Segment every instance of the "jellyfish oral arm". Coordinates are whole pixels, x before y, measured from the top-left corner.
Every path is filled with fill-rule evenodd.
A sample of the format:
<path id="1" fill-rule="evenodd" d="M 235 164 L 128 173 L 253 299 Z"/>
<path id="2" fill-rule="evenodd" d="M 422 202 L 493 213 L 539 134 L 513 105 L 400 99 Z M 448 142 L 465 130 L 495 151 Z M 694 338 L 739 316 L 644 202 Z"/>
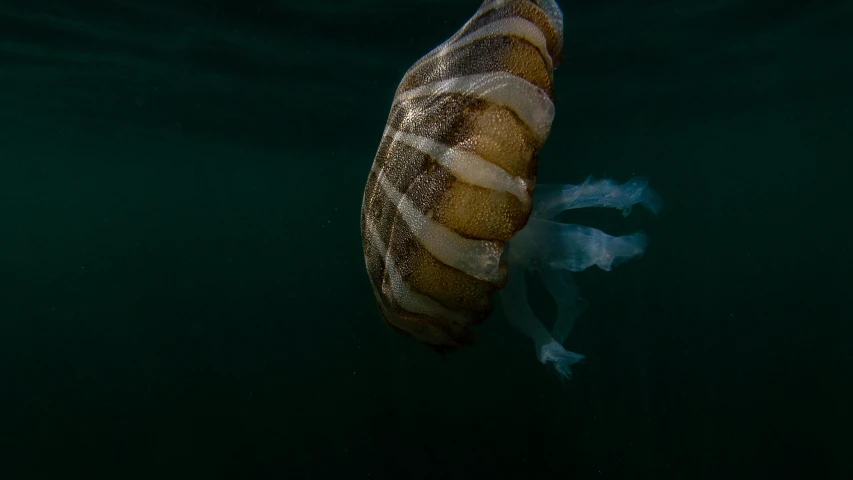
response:
<path id="1" fill-rule="evenodd" d="M 536 186 L 532 217 L 548 219 L 552 218 L 567 210 L 590 207 L 607 207 L 620 209 L 625 217 L 631 213 L 633 205 L 640 204 L 656 215 L 662 207 L 662 200 L 655 191 L 649 188 L 647 180 L 642 177 L 634 177 L 625 183 L 621 185 L 611 179 L 595 179 L 589 176 L 581 185 L 540 184 Z"/>
<path id="2" fill-rule="evenodd" d="M 537 358 L 543 364 L 553 366 L 561 378 L 567 379 L 571 378 L 571 371 L 570 366 L 582 360 L 584 356 L 567 350 L 561 345 L 564 340 L 563 335 L 567 336 L 575 320 L 585 307 L 585 303 L 579 296 L 563 295 L 559 297 L 562 304 L 558 301 L 558 319 L 553 328 L 549 331 L 533 312 L 527 300 L 527 287 L 524 266 L 518 263 L 510 262 L 509 267 L 509 280 L 500 297 L 506 317 L 511 325 L 528 337 L 533 340 Z M 552 291 L 551 286 L 546 282 L 552 295 L 559 292 Z"/>
<path id="3" fill-rule="evenodd" d="M 619 237 L 615 237 L 593 228 L 572 224 L 564 224 L 555 221 L 532 217 L 526 226 L 513 238 L 509 250 L 509 261 L 520 263 L 531 269 L 560 269 L 578 272 L 595 265 L 606 271 L 610 271 L 612 267 L 629 259 L 643 254 L 647 244 L 647 236 L 641 232 Z"/>
<path id="4" fill-rule="evenodd" d="M 533 212 L 527 225 L 508 242 L 506 252 L 509 268 L 509 280 L 500 297 L 507 317 L 511 325 L 533 340 L 539 360 L 544 364 L 551 364 L 562 378 L 571 378 L 571 366 L 582 359 L 583 355 L 567 351 L 562 345 L 570 333 L 577 319 L 587 306 L 568 272 L 582 271 L 594 265 L 606 271 L 623 262 L 644 254 L 648 239 L 642 232 L 616 237 L 586 226 L 560 223 L 551 219 L 572 208 L 598 207 L 620 208 L 626 216 L 637 203 L 657 214 L 663 204 L 657 194 L 648 187 L 645 179 L 636 177 L 621 185 L 609 179 L 599 180 L 587 179 L 582 185 L 543 185 L 535 191 Z M 535 315 L 529 305 L 525 275 L 527 271 L 538 273 L 557 304 L 557 316 L 550 331 Z"/>

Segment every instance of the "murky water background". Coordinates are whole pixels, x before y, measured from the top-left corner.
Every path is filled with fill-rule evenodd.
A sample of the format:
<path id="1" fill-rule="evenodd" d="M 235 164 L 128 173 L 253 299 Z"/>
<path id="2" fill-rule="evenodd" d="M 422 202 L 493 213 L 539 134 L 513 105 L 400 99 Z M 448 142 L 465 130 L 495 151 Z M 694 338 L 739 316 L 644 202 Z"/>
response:
<path id="1" fill-rule="evenodd" d="M 409 65 L 456 30 L 477 9 L 477 1 L 352 2 L 4 1 L 0 1 L 0 448 L 5 479 L 24 479 L 76 475 L 91 478 L 481 478 L 774 478 L 849 479 L 853 393 L 847 192 L 853 126 L 851 1 L 565 1 L 567 61 L 556 72 L 558 103 L 553 133 L 540 158 L 539 181 L 577 183 L 590 174 L 624 179 L 644 174 L 667 202 L 661 215 L 582 214 L 574 217 L 616 234 L 644 228 L 653 242 L 646 256 L 609 273 L 589 270 L 577 278 L 590 305 L 567 345 L 588 357 L 565 386 L 535 360 L 530 345 L 497 315 L 478 329 L 479 345 L 446 359 L 383 326 L 364 269 L 358 224 L 362 191 L 397 84 Z"/>

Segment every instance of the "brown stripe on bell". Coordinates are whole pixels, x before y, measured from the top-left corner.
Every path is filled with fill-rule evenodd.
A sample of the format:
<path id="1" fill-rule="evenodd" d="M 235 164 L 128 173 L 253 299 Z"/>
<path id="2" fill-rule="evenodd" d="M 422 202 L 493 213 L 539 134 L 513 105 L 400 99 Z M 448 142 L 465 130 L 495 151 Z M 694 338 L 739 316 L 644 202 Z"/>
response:
<path id="1" fill-rule="evenodd" d="M 383 214 L 379 223 L 388 226 L 387 245 L 384 254 L 377 249 L 372 249 L 366 256 L 368 268 L 378 301 L 383 307 L 383 319 L 397 331 L 411 335 L 433 346 L 440 346 L 442 351 L 449 351 L 455 347 L 473 344 L 474 335 L 466 325 L 482 322 L 492 311 L 491 295 L 499 286 L 470 276 L 435 259 L 415 236 L 408 225 L 400 215 L 388 217 Z M 393 288 L 389 265 L 393 265 L 399 277 L 408 287 L 401 295 L 424 295 L 449 311 L 458 313 L 450 322 L 447 318 L 406 310 L 405 305 L 410 298 L 400 298 L 401 293 Z M 395 211 L 396 207 L 381 191 L 374 198 L 373 205 L 384 212 Z M 364 231 L 366 236 L 370 238 L 369 228 L 377 228 L 372 224 L 365 224 Z"/>
<path id="2" fill-rule="evenodd" d="M 421 97 L 394 104 L 387 123 L 397 130 L 426 137 L 440 143 L 460 150 L 474 153 L 506 170 L 511 175 L 532 180 L 536 173 L 536 153 L 541 146 L 530 129 L 511 108 L 494 104 L 488 100 L 456 92 L 451 92 L 433 96 Z M 384 156 L 377 155 L 377 161 L 386 161 Z M 419 115 L 410 115 L 415 110 Z M 418 121 L 408 120 L 416 117 Z"/>
<path id="3" fill-rule="evenodd" d="M 400 194 L 404 194 L 421 215 L 426 215 L 441 202 L 443 193 L 449 188 L 454 179 L 448 170 L 440 166 L 434 158 L 398 140 L 394 140 L 389 136 L 385 136 L 388 140 L 383 150 L 384 156 L 377 156 L 375 163 L 376 167 L 369 173 L 367 190 L 371 195 L 366 197 L 365 211 L 369 212 L 375 229 L 379 236 L 387 242 L 391 239 L 393 244 L 394 239 L 392 235 L 395 228 L 399 228 L 398 224 L 404 223 L 397 204 L 390 200 L 380 183 L 380 173 L 384 182 Z"/>
<path id="4" fill-rule="evenodd" d="M 468 75 L 501 71 L 516 75 L 541 88 L 553 99 L 554 91 L 552 75 L 547 63 L 540 54 L 539 49 L 527 40 L 514 36 L 497 33 L 450 50 L 445 54 L 433 57 L 417 65 L 406 74 L 399 87 L 398 93 L 433 82 Z"/>
<path id="5" fill-rule="evenodd" d="M 527 20 L 535 25 L 539 29 L 546 39 L 546 47 L 550 60 L 554 67 L 563 59 L 562 40 L 562 34 L 552 26 L 546 13 L 538 7 L 538 1 L 511 0 L 507 1 L 485 2 L 474 16 L 458 31 L 437 48 L 426 55 L 416 62 L 413 68 L 418 67 L 420 63 L 430 60 L 445 46 L 455 43 L 476 31 L 492 23 L 515 18 Z M 491 4 L 498 4 L 502 5 L 491 6 Z"/>
<path id="6" fill-rule="evenodd" d="M 466 327 L 454 324 L 433 316 L 414 313 L 401 309 L 396 304 L 385 308 L 384 314 L 387 322 L 397 331 L 414 337 L 441 354 L 450 353 L 463 346 L 473 346 L 475 342 L 475 336 L 473 331 Z"/>
<path id="7" fill-rule="evenodd" d="M 415 291 L 431 298 L 449 310 L 459 313 L 464 319 L 463 324 L 478 323 L 484 320 L 493 308 L 490 296 L 501 286 L 487 281 L 475 278 L 436 259 L 414 236 L 408 225 L 398 218 L 394 226 L 389 256 L 396 264 L 403 280 Z"/>
<path id="8" fill-rule="evenodd" d="M 517 1 L 495 2 L 490 3 L 504 3 L 504 5 L 486 11 L 472 19 L 469 23 L 465 25 L 464 30 L 450 38 L 461 37 L 490 23 L 500 20 L 516 17 L 525 19 L 535 24 L 544 35 L 547 41 L 547 49 L 555 67 L 562 60 L 563 54 L 561 33 L 555 30 L 551 24 L 548 17 L 544 11 L 537 6 L 538 2 L 533 1 L 515 0 Z M 485 3 L 481 10 L 486 9 Z"/>
<path id="9" fill-rule="evenodd" d="M 402 141 L 386 136 L 389 140 L 381 158 L 377 156 L 374 167 L 369 176 L 369 183 L 378 182 L 380 171 L 383 179 L 395 188 L 398 192 L 405 193 L 420 211 L 424 213 L 434 208 L 439 202 L 439 193 L 448 188 L 453 179 L 452 175 L 447 169 L 440 166 L 435 158 Z M 370 187 L 381 190 L 377 183 L 377 187 Z"/>
<path id="10" fill-rule="evenodd" d="M 417 239 L 396 205 L 379 186 L 370 202 L 369 211 L 373 212 L 373 227 L 388 245 L 386 254 L 396 265 L 402 278 L 416 290 L 431 297 L 451 310 L 463 312 L 468 310 L 478 320 L 485 319 L 481 313 L 492 310 L 488 298 L 500 285 L 477 279 L 460 270 L 445 264 L 431 255 L 422 242 Z M 455 179 L 447 169 L 437 164 L 435 160 L 400 142 L 392 142 L 389 152 L 396 152 L 395 165 L 410 167 L 414 163 L 424 168 L 420 174 L 409 176 L 403 184 L 398 178 L 395 188 L 406 195 L 423 218 L 437 222 L 453 229 L 453 225 L 443 222 L 441 218 L 452 219 L 457 212 L 449 210 L 458 204 L 461 182 Z M 387 168 L 383 171 L 390 176 L 407 168 Z"/>

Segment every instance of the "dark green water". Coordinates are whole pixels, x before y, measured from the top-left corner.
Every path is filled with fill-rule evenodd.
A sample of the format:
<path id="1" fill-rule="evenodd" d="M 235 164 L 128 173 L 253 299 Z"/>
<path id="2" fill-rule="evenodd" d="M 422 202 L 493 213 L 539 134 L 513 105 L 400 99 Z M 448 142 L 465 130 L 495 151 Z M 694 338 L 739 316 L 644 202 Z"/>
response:
<path id="1" fill-rule="evenodd" d="M 853 371 L 848 189 L 853 148 L 853 6 L 850 1 L 565 1 L 567 61 L 556 72 L 558 104 L 552 136 L 540 156 L 539 182 L 576 184 L 590 174 L 623 180 L 644 174 L 666 202 L 662 215 L 592 213 L 576 217 L 616 234 L 643 228 L 652 237 L 648 254 L 609 273 L 588 271 L 576 277 L 590 306 L 566 346 L 588 356 L 565 386 L 535 360 L 532 346 L 497 314 L 478 329 L 478 346 L 442 357 L 383 326 L 364 268 L 358 222 L 362 192 L 398 82 L 409 65 L 460 27 L 480 4 L 474 0 L 328 2 L 159 0 L 0 1 L 0 468 L 4 479 L 102 478 L 119 479 L 415 478 L 852 479 Z"/>

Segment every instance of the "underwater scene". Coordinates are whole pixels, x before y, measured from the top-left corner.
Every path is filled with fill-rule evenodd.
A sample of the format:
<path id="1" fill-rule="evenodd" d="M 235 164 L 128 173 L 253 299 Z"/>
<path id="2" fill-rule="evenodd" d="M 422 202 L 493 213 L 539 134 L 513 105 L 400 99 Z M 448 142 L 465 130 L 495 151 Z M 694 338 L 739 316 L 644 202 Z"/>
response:
<path id="1" fill-rule="evenodd" d="M 853 171 L 853 2 L 750 0 L 328 0 L 0 0 L 0 479 L 529 479 L 853 479 L 853 312 L 850 216 L 846 197 Z"/>

